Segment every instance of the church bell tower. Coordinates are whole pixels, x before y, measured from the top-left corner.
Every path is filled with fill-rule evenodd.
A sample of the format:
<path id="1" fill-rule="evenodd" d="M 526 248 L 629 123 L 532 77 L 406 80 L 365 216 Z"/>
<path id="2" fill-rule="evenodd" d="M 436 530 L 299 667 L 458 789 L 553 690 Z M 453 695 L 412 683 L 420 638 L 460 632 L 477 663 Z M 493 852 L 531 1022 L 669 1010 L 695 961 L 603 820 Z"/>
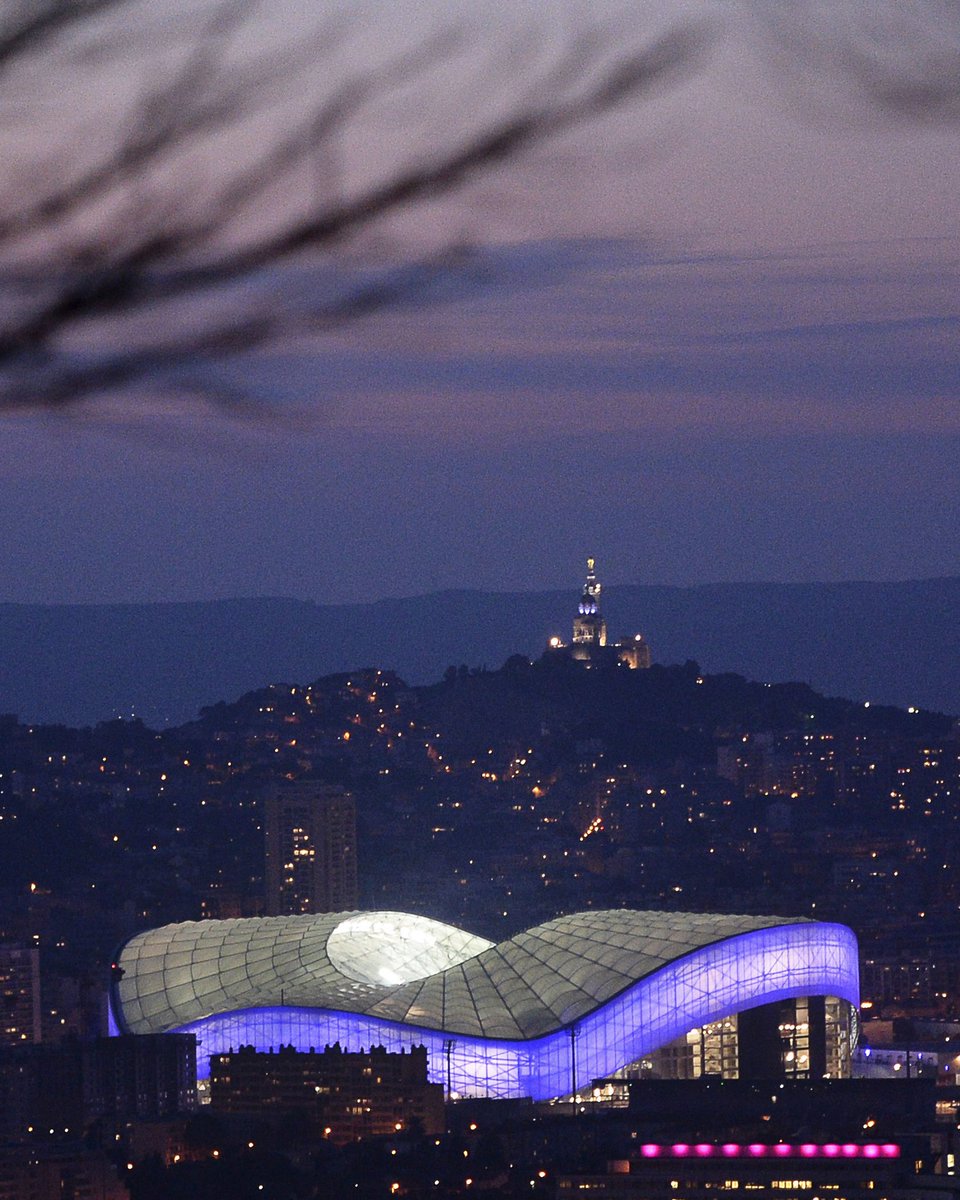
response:
<path id="1" fill-rule="evenodd" d="M 573 646 L 589 647 L 606 645 L 606 625 L 600 610 L 600 597 L 602 588 L 595 574 L 595 559 L 591 557 L 587 559 L 587 574 L 577 612 L 573 622 L 572 640 Z"/>

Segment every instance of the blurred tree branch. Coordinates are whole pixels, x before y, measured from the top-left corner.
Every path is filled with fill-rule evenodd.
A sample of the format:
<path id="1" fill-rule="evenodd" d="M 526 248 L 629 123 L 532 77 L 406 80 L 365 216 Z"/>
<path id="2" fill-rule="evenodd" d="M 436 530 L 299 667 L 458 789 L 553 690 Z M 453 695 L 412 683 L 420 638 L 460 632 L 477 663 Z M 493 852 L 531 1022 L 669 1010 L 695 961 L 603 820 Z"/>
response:
<path id="1" fill-rule="evenodd" d="M 432 277 L 462 258 L 449 244 L 396 268 L 356 272 L 307 296 L 287 286 L 292 271 L 328 269 L 332 254 L 385 223 L 525 154 L 533 147 L 627 101 L 653 94 L 689 70 L 704 45 L 703 29 L 681 24 L 624 49 L 612 31 L 596 27 L 571 38 L 542 63 L 534 51 L 518 51 L 520 75 L 502 78 L 493 53 L 482 109 L 372 178 L 348 186 L 310 176 L 330 167 L 340 143 L 353 136 L 368 105 L 412 88 L 422 90 L 424 105 L 442 108 L 469 55 L 482 60 L 477 30 L 445 29 L 376 62 L 351 49 L 358 23 L 329 15 L 305 37 L 252 53 L 237 47 L 256 39 L 261 15 L 255 0 L 205 1 L 162 24 L 137 0 L 31 0 L 0 16 L 0 84 L 12 88 L 25 67 L 50 79 L 66 55 L 67 77 L 88 87 L 75 101 L 80 120 L 67 145 L 55 151 L 41 141 L 50 124 L 50 99 L 27 105 L 8 137 L 19 137 L 20 165 L 0 198 L 0 405 L 9 409 L 68 408 L 95 396 L 153 388 L 195 395 L 238 411 L 252 398 L 212 381 L 203 366 L 419 298 Z M 112 73 L 120 96 L 109 115 L 95 101 L 96 79 Z M 127 59 L 143 76 L 138 89 L 124 78 Z M 285 188 L 300 201 L 277 203 Z M 73 97 L 56 98 L 55 117 Z"/>
<path id="2" fill-rule="evenodd" d="M 930 125 L 954 124 L 960 117 L 960 7 L 952 0 L 874 0 L 870 5 L 840 5 L 810 1 L 803 3 L 757 5 L 751 13 L 763 36 L 764 50 L 782 87 L 786 86 L 792 102 L 808 112 L 826 108 L 832 125 L 836 126 L 838 101 L 843 104 L 843 122 L 848 124 L 860 120 Z"/>
<path id="3" fill-rule="evenodd" d="M 307 337 L 384 309 L 429 301 L 435 280 L 470 259 L 451 237 L 437 236 L 431 249 L 379 268 L 347 253 L 390 234 L 392 223 L 415 212 L 428 228 L 434 200 L 526 160 L 536 148 L 621 105 L 658 96 L 698 65 L 717 22 L 680 18 L 644 35 L 639 18 L 616 28 L 599 21 L 547 38 L 557 19 L 500 32 L 465 21 L 421 32 L 390 51 L 373 20 L 363 21 L 343 3 L 284 35 L 278 7 L 255 0 L 176 0 L 159 7 L 144 0 L 12 0 L 0 13 L 0 95 L 6 100 L 0 142 L 7 167 L 0 183 L 0 409 L 68 409 L 107 393 L 132 403 L 145 393 L 199 398 L 235 412 L 247 411 L 255 396 L 217 378 L 217 366 L 291 339 Z M 855 99 L 841 119 L 854 120 L 857 106 L 873 120 L 954 122 L 960 110 L 960 18 L 953 0 L 899 0 L 858 9 L 765 2 L 724 7 L 725 15 L 775 66 L 778 86 L 814 111 L 824 92 Z M 389 117 L 393 108 L 420 125 L 419 141 Z M 378 138 L 401 148 L 368 155 L 364 143 Z M 499 190 L 510 204 L 512 175 Z"/>

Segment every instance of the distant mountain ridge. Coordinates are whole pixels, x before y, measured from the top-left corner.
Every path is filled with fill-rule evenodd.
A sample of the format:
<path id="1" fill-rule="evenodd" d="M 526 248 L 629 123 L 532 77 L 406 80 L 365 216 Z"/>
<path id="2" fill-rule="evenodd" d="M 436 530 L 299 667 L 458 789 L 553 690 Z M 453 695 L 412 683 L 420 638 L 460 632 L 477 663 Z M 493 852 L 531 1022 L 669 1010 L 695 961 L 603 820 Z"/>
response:
<path id="1" fill-rule="evenodd" d="M 500 666 L 514 652 L 538 656 L 551 633 L 567 637 L 579 592 L 571 590 L 513 594 L 463 590 L 363 604 L 330 606 L 286 598 L 253 598 L 184 603 L 72 606 L 0 604 L 0 711 L 19 713 L 23 720 L 81 725 L 132 713 L 157 726 L 191 719 L 199 708 L 275 681 L 299 682 L 369 664 L 392 669 L 413 684 L 434 681 L 449 664 Z M 960 713 L 960 576 L 920 581 L 789 584 L 763 583 L 708 584 L 689 587 L 622 585 L 604 589 L 604 611 L 612 637 L 642 631 L 650 643 L 655 661 L 670 663 L 695 658 L 707 672 L 733 671 L 763 681 L 804 681 L 825 694 Z"/>

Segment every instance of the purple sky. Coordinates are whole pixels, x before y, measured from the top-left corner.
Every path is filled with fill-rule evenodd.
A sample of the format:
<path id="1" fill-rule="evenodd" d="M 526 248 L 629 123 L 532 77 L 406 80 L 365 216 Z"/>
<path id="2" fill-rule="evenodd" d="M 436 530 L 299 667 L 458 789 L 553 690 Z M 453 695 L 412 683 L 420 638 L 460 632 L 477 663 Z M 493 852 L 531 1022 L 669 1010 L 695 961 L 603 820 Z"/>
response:
<path id="1" fill-rule="evenodd" d="M 355 250 L 369 257 L 383 233 L 394 255 L 464 236 L 477 247 L 469 266 L 435 283 L 416 304 L 364 318 L 331 335 L 276 348 L 226 370 L 278 404 L 284 419 L 235 422 L 157 405 L 133 412 L 109 400 L 68 417 L 7 416 L 0 448 L 2 600 L 57 602 L 171 599 L 267 594 L 350 601 L 448 587 L 527 589 L 575 584 L 586 552 L 597 554 L 605 581 L 690 583 L 709 580 L 899 578 L 960 573 L 960 115 L 948 108 L 918 113 L 877 103 L 815 56 L 788 71 L 784 46 L 748 19 L 750 5 L 717 6 L 742 16 L 711 37 L 702 63 L 680 84 L 537 149 L 449 198 L 405 215 Z M 420 98 L 366 112 L 357 133 L 338 147 L 338 185 L 348 189 L 474 119 L 472 92 L 440 77 Z M 933 79 L 940 65 L 921 41 L 912 60 L 879 65 Z M 829 6 L 810 6 L 804 37 L 832 33 Z M 413 38 L 442 6 L 410 5 Z M 659 5 L 667 18 L 709 6 Z M 940 6 L 902 5 L 901 12 L 938 15 Z"/>

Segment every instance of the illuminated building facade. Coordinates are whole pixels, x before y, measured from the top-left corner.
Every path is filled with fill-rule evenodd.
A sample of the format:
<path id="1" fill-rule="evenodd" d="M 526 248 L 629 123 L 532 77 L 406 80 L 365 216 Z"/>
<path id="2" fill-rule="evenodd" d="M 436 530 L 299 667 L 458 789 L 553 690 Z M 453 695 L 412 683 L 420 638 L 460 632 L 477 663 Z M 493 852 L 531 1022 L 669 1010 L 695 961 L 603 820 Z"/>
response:
<path id="1" fill-rule="evenodd" d="M 266 796 L 265 807 L 265 855 L 266 911 L 271 916 L 344 911 L 357 907 L 356 810 L 354 796 L 343 788 L 310 781 L 282 784 Z"/>
<path id="2" fill-rule="evenodd" d="M 609 645 L 607 641 L 607 626 L 601 610 L 602 585 L 597 578 L 594 558 L 587 558 L 587 572 L 576 614 L 573 619 L 571 644 L 567 645 L 558 637 L 552 637 L 548 644 L 548 652 L 559 652 L 588 666 L 618 662 L 633 669 L 648 669 L 652 663 L 650 649 L 643 635 L 638 633 Z"/>
<path id="3" fill-rule="evenodd" d="M 849 1006 L 836 996 L 807 996 L 786 998 L 727 1016 L 693 1030 L 630 1067 L 629 1075 L 641 1078 L 672 1079 L 722 1078 L 727 1079 L 750 1079 L 845 1078 L 851 1074 L 853 1041 Z"/>
<path id="4" fill-rule="evenodd" d="M 444 1084 L 449 1095 L 546 1099 L 577 1093 L 594 1080 L 625 1072 L 690 1033 L 766 1005 L 827 996 L 847 1014 L 859 1002 L 858 955 L 855 937 L 845 926 L 802 919 L 609 910 L 560 917 L 497 944 L 411 913 L 371 912 L 181 923 L 138 934 L 122 950 L 110 1000 L 114 1025 L 121 1032 L 196 1032 L 206 1055 L 249 1044 L 261 1050 L 287 1045 L 302 1049 L 338 1042 L 346 1051 L 377 1044 L 393 1051 L 424 1044 L 433 1081 Z M 784 1037 L 782 1010 L 766 1024 L 780 1050 Z M 845 1062 L 837 1060 L 828 1068 L 842 1075 Z M 748 1039 L 740 1036 L 739 1062 Z"/>

